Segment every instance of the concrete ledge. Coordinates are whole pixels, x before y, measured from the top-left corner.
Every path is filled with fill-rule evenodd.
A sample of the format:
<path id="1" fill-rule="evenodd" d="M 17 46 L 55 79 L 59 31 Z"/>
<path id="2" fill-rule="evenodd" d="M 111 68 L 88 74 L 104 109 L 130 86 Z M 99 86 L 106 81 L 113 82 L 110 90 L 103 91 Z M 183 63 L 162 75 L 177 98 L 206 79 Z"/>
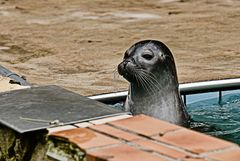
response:
<path id="1" fill-rule="evenodd" d="M 0 75 L 0 93 L 3 92 L 14 90 L 24 89 L 26 88 L 30 88 L 30 86 L 22 86 L 18 84 L 12 84 L 8 82 L 11 80 L 11 79 L 7 77 L 4 77 Z"/>
<path id="2" fill-rule="evenodd" d="M 86 160 L 89 161 L 95 161 L 99 160 L 106 161 L 134 161 L 132 160 L 141 161 L 176 161 L 180 160 L 187 161 L 207 161 L 211 160 L 218 161 L 239 161 L 240 155 L 240 149 L 238 145 L 187 129 L 185 128 L 174 125 L 143 115 L 136 115 L 138 116 L 124 118 L 120 120 L 117 120 L 106 122 L 102 124 L 88 126 L 85 128 L 76 128 L 69 130 L 54 132 L 49 135 L 50 140 L 52 139 L 56 141 L 59 140 L 75 145 L 83 152 Z M 54 155 L 60 155 L 59 153 Z"/>

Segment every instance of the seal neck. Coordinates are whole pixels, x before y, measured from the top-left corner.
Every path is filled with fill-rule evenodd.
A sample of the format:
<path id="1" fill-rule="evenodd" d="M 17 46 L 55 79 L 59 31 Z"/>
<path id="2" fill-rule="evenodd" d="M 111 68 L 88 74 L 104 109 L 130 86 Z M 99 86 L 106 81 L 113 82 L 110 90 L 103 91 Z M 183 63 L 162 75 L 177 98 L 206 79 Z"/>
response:
<path id="1" fill-rule="evenodd" d="M 182 101 L 176 79 L 171 79 L 168 77 L 163 77 L 158 85 L 152 85 L 148 88 L 152 88 L 147 90 L 141 86 L 135 83 L 131 83 L 130 90 L 130 98 L 133 104 L 131 108 L 131 112 L 134 114 L 143 114 L 141 113 L 158 118 L 176 124 L 183 125 L 186 118 L 185 111 L 185 107 Z"/>
<path id="2" fill-rule="evenodd" d="M 166 95 L 166 93 L 178 92 L 179 88 L 178 81 L 175 75 L 174 74 L 167 71 L 162 71 L 160 76 L 158 73 L 154 73 L 154 79 L 152 78 L 146 79 L 142 82 L 141 83 L 139 82 L 130 83 L 130 89 L 133 96 L 142 97 L 151 97 L 154 95 Z"/>

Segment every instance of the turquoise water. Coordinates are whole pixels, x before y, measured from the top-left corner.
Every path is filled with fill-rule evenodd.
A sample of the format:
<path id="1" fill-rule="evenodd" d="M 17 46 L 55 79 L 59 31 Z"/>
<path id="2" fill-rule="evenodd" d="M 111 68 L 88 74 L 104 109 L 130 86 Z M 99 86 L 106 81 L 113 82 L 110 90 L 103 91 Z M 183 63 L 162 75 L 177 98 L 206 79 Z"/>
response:
<path id="1" fill-rule="evenodd" d="M 197 131 L 227 140 L 235 143 L 240 144 L 240 89 L 235 91 L 230 91 L 222 92 L 222 98 L 219 103 L 219 92 L 204 93 L 200 94 L 189 95 L 186 97 L 187 103 L 187 112 L 191 115 L 191 119 L 190 128 Z M 123 102 L 115 104 L 111 106 L 118 109 L 123 110 Z"/>
<path id="2" fill-rule="evenodd" d="M 199 101 L 195 101 L 194 103 L 187 104 L 187 110 L 191 116 L 192 120 L 191 124 L 191 128 L 198 131 L 211 135 L 230 141 L 235 143 L 240 144 L 240 91 L 239 93 L 227 94 L 223 95 L 221 102 L 219 104 L 219 99 L 218 97 L 203 100 Z M 199 98 L 201 97 L 195 96 L 195 98 Z M 213 96 L 211 97 L 214 97 L 214 94 L 210 94 Z"/>

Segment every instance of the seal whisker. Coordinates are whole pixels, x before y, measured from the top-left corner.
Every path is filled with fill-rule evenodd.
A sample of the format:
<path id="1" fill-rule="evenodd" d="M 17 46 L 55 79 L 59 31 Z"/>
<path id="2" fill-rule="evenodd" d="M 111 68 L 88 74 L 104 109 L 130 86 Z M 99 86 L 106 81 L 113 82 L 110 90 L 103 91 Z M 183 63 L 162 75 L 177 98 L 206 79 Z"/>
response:
<path id="1" fill-rule="evenodd" d="M 133 75 L 137 82 L 138 86 L 142 86 L 145 90 L 147 90 L 147 86 L 146 88 L 145 84 L 143 84 L 143 82 L 140 76 L 139 75 L 139 74 L 136 69 L 133 69 L 132 71 Z"/>
<path id="2" fill-rule="evenodd" d="M 149 82 L 150 83 L 155 86 L 159 91 L 160 89 L 158 85 L 160 85 L 156 78 L 155 79 L 155 75 L 154 77 L 150 75 L 147 71 L 143 70 L 139 70 L 147 79 Z"/>
<path id="3" fill-rule="evenodd" d="M 140 71 L 145 73 L 146 74 L 150 77 L 157 82 L 158 82 L 156 76 L 154 74 L 143 69 L 139 69 L 141 68 L 137 69 L 140 70 Z"/>
<path id="4" fill-rule="evenodd" d="M 140 81 L 140 83 L 144 90 L 148 92 L 146 93 L 150 93 L 148 88 L 145 82 L 141 76 L 139 74 L 138 77 Z"/>
<path id="5" fill-rule="evenodd" d="M 137 74 L 140 81 L 140 83 L 144 89 L 145 90 L 149 93 L 150 93 L 148 87 L 148 86 L 145 80 L 142 76 L 142 74 L 141 76 L 138 72 Z"/>
<path id="6" fill-rule="evenodd" d="M 137 69 L 138 72 L 142 74 L 142 76 L 144 76 L 148 82 L 149 83 L 157 87 L 155 83 L 153 81 L 157 82 L 158 83 L 155 79 L 156 78 L 154 78 L 150 75 L 146 72 L 148 71 L 144 71 L 143 69 Z M 150 79 L 149 80 L 149 78 L 150 78 Z"/>
<path id="7" fill-rule="evenodd" d="M 155 75 L 154 75 L 151 72 L 150 73 L 144 70 L 142 70 L 142 72 L 153 81 L 156 82 L 152 84 L 155 84 L 155 86 L 157 86 L 157 87 L 161 86 L 161 84 L 158 82 L 158 80 Z M 156 84 L 155 84 L 156 83 Z M 160 89 L 160 88 L 159 89 Z"/>
<path id="8" fill-rule="evenodd" d="M 116 67 L 113 72 L 113 78 L 114 80 L 120 78 L 120 76 Z"/>
<path id="9" fill-rule="evenodd" d="M 159 90 L 160 88 L 159 89 L 160 83 L 155 79 L 157 78 L 152 77 L 149 73 L 145 73 L 143 71 L 143 74 L 145 74 L 146 77 L 151 78 L 149 80 L 151 81 L 153 85 L 157 87 Z M 158 87 L 158 85 L 159 85 L 159 86 Z"/>
<path id="10" fill-rule="evenodd" d="M 154 92 L 154 87 L 151 86 L 152 83 L 150 82 L 149 81 L 147 77 L 139 73 L 139 75 L 143 81 L 147 88 L 148 89 L 152 90 L 150 91 L 153 92 Z M 150 92 L 149 91 L 149 93 L 150 93 Z"/>
<path id="11" fill-rule="evenodd" d="M 138 76 L 138 74 L 134 69 L 133 73 L 139 87 L 141 84 L 141 83 Z"/>
<path id="12" fill-rule="evenodd" d="M 150 88 L 151 88 L 152 92 L 156 92 L 158 89 L 159 91 L 159 89 L 155 83 L 150 79 L 149 79 L 146 74 L 145 76 L 143 72 L 142 75 L 142 76 L 146 81 L 149 87 Z M 151 85 L 152 85 L 153 86 L 151 86 Z M 154 87 L 155 87 L 155 88 L 154 89 Z"/>

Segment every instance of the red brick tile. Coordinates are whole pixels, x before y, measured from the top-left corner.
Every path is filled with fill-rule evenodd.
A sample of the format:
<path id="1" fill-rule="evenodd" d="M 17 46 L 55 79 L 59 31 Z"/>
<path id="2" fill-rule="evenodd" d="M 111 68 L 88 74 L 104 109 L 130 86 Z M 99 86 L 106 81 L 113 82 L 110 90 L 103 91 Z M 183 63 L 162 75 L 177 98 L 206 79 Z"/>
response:
<path id="1" fill-rule="evenodd" d="M 158 140 L 177 146 L 195 153 L 202 153 L 210 151 L 224 148 L 232 146 L 234 146 L 234 144 L 206 135 L 190 130 L 184 129 L 179 130 L 174 132 L 167 133 L 163 136 L 162 137 L 160 136 L 152 137 L 157 140 Z"/>
<path id="2" fill-rule="evenodd" d="M 97 151 L 92 152 L 88 152 L 87 156 L 87 160 L 90 161 L 97 161 L 101 160 L 114 161 L 167 161 L 164 159 L 154 155 L 151 153 L 145 152 L 134 148 L 127 145 L 121 145 L 119 146 L 103 149 L 101 149 Z"/>
<path id="3" fill-rule="evenodd" d="M 236 150 L 229 151 L 216 154 L 212 154 L 208 156 L 212 159 L 214 159 L 218 161 L 240 161 L 240 149 L 236 149 Z"/>
<path id="4" fill-rule="evenodd" d="M 125 140 L 129 141 L 137 139 L 141 139 L 141 137 L 137 135 L 126 132 L 116 128 L 112 127 L 108 125 L 103 124 L 101 125 L 96 125 L 89 128 L 102 132 L 115 137 Z"/>
<path id="5" fill-rule="evenodd" d="M 89 127 L 94 125 L 88 122 L 83 122 L 81 123 L 73 124 L 76 126 L 82 128 L 84 128 Z"/>
<path id="6" fill-rule="evenodd" d="M 50 133 L 52 133 L 60 131 L 68 130 L 76 128 L 75 126 L 69 125 L 63 125 L 65 126 L 52 127 L 47 129 L 50 135 Z"/>
<path id="7" fill-rule="evenodd" d="M 95 125 L 103 124 L 109 122 L 118 120 L 125 119 L 133 116 L 131 115 L 121 115 L 117 116 L 109 117 L 105 118 L 96 120 L 88 121 L 91 123 Z"/>
<path id="8" fill-rule="evenodd" d="M 99 147 L 108 145 L 117 144 L 121 143 L 121 142 L 117 140 L 104 135 L 98 133 L 88 129 L 79 128 L 75 129 L 69 130 L 57 132 L 56 133 L 52 133 L 51 136 L 59 137 L 67 139 L 68 141 L 76 144 L 82 149 L 86 150 L 90 148 Z"/>
<path id="9" fill-rule="evenodd" d="M 175 130 L 181 128 L 181 127 L 165 122 L 148 116 L 142 115 L 138 115 L 133 117 L 117 121 L 111 122 L 109 123 L 112 125 L 126 129 L 143 135 L 150 136 L 158 134 L 163 134 L 169 131 Z"/>
<path id="10" fill-rule="evenodd" d="M 187 158 L 182 161 L 208 161 L 202 158 Z"/>
<path id="11" fill-rule="evenodd" d="M 149 140 L 138 140 L 133 142 L 139 145 L 144 148 L 146 148 L 150 150 L 154 151 L 167 156 L 177 159 L 185 158 L 187 155 L 186 153 L 172 149 L 160 144 L 154 142 Z"/>

